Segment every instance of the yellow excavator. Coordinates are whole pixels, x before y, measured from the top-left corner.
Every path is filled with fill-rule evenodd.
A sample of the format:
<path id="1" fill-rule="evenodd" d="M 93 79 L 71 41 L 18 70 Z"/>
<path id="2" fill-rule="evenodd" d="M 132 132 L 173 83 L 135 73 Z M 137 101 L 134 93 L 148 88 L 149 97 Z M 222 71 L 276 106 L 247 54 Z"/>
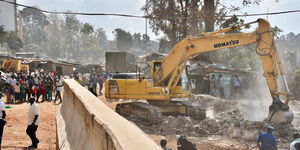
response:
<path id="1" fill-rule="evenodd" d="M 122 115 L 134 115 L 143 119 L 155 122 L 162 114 L 180 114 L 190 116 L 196 119 L 204 119 L 206 114 L 204 108 L 194 103 L 187 101 L 182 101 L 179 99 L 190 97 L 190 92 L 184 89 L 181 81 L 181 77 L 185 69 L 185 65 L 190 58 L 194 56 L 202 53 L 214 51 L 226 48 L 236 47 L 249 44 L 256 44 L 256 54 L 260 57 L 262 65 L 264 71 L 263 76 L 266 78 L 270 93 L 273 100 L 272 104 L 269 108 L 269 114 L 266 120 L 270 122 L 285 123 L 291 123 L 293 119 L 293 114 L 288 105 L 290 94 L 286 79 L 279 56 L 277 49 L 276 49 L 270 25 L 265 19 L 259 19 L 258 20 L 242 25 L 233 26 L 228 28 L 225 28 L 215 32 L 211 32 L 197 37 L 188 37 L 178 42 L 166 57 L 160 61 L 153 61 L 151 65 L 151 79 L 140 78 L 132 79 L 114 79 L 106 80 L 105 85 L 105 95 L 107 99 L 118 99 L 145 100 L 148 102 L 142 102 L 134 101 L 121 103 L 116 106 L 116 111 Z M 254 32 L 244 33 L 227 33 L 241 28 L 258 22 L 258 27 Z M 277 79 L 280 74 L 282 76 L 286 92 L 279 91 Z"/>

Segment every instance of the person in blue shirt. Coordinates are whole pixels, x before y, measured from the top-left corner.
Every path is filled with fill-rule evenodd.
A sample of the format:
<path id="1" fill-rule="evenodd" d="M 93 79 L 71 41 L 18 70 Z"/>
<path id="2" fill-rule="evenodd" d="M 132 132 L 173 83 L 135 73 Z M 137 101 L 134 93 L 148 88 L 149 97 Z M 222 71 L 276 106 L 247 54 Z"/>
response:
<path id="1" fill-rule="evenodd" d="M 266 130 L 266 132 L 261 133 L 257 139 L 257 145 L 259 149 L 260 150 L 277 150 L 277 146 L 276 137 L 271 133 L 274 131 L 274 127 L 270 126 L 268 126 Z"/>

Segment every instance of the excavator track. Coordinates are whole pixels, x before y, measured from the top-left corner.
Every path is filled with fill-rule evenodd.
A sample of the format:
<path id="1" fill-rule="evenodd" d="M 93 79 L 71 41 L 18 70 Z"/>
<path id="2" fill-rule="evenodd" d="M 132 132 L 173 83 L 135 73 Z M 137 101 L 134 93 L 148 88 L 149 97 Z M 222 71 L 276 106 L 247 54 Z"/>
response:
<path id="1" fill-rule="evenodd" d="M 132 115 L 138 118 L 146 121 L 152 124 L 158 123 L 162 115 L 159 108 L 155 106 L 146 103 L 138 102 L 124 102 L 126 103 L 121 103 L 116 105 L 116 112 L 123 116 L 130 116 Z"/>
<path id="2" fill-rule="evenodd" d="M 206 117 L 206 110 L 201 105 L 186 101 L 172 101 L 167 105 L 155 105 L 155 103 L 151 104 L 149 104 L 141 102 L 128 102 L 117 104 L 116 108 L 116 112 L 123 116 L 133 116 L 146 121 L 151 124 L 157 124 L 162 116 L 162 115 L 167 116 L 180 116 L 178 115 L 188 116 L 196 120 L 204 120 Z"/>
<path id="3" fill-rule="evenodd" d="M 202 106 L 198 104 L 187 101 L 173 101 L 171 102 L 178 105 L 179 104 L 186 108 L 184 109 L 186 110 L 184 115 L 188 116 L 196 120 L 204 120 L 206 117 L 206 109 Z"/>

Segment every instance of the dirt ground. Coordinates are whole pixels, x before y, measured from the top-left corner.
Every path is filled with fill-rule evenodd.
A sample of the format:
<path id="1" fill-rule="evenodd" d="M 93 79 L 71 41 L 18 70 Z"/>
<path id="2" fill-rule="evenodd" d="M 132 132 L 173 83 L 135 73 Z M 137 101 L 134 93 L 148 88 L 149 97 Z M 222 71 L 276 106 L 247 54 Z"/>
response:
<path id="1" fill-rule="evenodd" d="M 22 104 L 10 104 L 11 108 L 6 108 L 7 116 L 7 125 L 5 126 L 3 138 L 2 143 L 2 149 L 9 150 L 25 149 L 31 144 L 30 139 L 26 134 L 25 130 L 27 126 L 26 124 L 27 120 L 27 112 L 29 105 L 27 102 Z M 56 134 L 55 119 L 56 113 L 60 105 L 56 105 L 52 103 L 47 102 L 43 103 L 39 103 L 41 114 L 41 123 L 39 127 L 37 132 L 37 136 L 40 140 L 39 149 L 44 150 L 50 150 L 55 149 Z M 256 149 L 254 141 L 246 143 L 245 141 L 241 142 L 235 139 L 231 139 L 222 136 L 214 135 L 215 136 L 203 137 L 197 137 L 199 138 L 191 137 L 187 137 L 196 145 L 199 150 L 239 150 Z M 147 134 L 159 144 L 159 141 L 164 138 L 168 140 L 168 146 L 174 150 L 176 150 L 176 142 L 175 135 L 164 136 L 156 134 Z M 114 109 L 116 104 L 120 101 L 106 101 L 105 96 L 98 96 L 102 101 L 111 108 Z M 297 124 L 300 123 L 298 116 L 296 114 L 295 121 Z M 299 114 L 299 111 L 294 113 Z"/>
<path id="2" fill-rule="evenodd" d="M 31 144 L 30 138 L 26 135 L 27 121 L 27 111 L 30 103 L 24 103 L 22 104 L 8 104 L 13 108 L 7 108 L 6 111 L 7 115 L 6 120 L 7 120 L 7 124 L 4 129 L 4 133 L 2 141 L 2 149 L 9 150 L 15 150 L 24 149 Z M 38 149 L 43 150 L 53 150 L 57 147 L 55 146 L 56 136 L 56 131 L 55 120 L 56 112 L 60 105 L 53 104 L 52 102 L 45 102 L 43 103 L 39 103 L 41 118 L 41 123 L 38 128 L 37 133 L 37 137 L 40 141 L 39 146 L 38 144 Z"/>

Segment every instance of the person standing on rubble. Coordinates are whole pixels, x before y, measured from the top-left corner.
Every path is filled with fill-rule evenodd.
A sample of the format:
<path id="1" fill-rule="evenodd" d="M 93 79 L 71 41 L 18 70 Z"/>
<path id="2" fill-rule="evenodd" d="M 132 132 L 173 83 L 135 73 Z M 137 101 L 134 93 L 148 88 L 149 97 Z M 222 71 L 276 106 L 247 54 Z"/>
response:
<path id="1" fill-rule="evenodd" d="M 224 98 L 225 96 L 224 91 L 224 87 L 223 78 L 222 74 L 219 74 L 219 76 L 217 80 L 218 81 L 219 91 L 220 98 Z"/>
<path id="2" fill-rule="evenodd" d="M 295 133 L 293 136 L 294 140 L 290 145 L 290 150 L 300 150 L 300 134 L 299 133 Z"/>
<path id="3" fill-rule="evenodd" d="M 260 150 L 277 150 L 277 146 L 276 137 L 271 133 L 274 131 L 274 127 L 270 126 L 268 126 L 266 130 L 266 132 L 261 133 L 257 139 L 257 145 L 259 149 Z"/>
<path id="4" fill-rule="evenodd" d="M 234 74 L 233 80 L 234 92 L 234 97 L 235 99 L 239 97 L 238 96 L 240 93 L 240 76 L 239 78 L 238 74 Z"/>
<path id="5" fill-rule="evenodd" d="M 210 95 L 215 96 L 213 97 L 218 97 L 218 91 L 219 93 L 218 89 L 219 90 L 217 83 L 218 85 L 216 75 L 214 74 L 213 73 L 210 77 Z"/>
<path id="6" fill-rule="evenodd" d="M 210 84 L 209 75 L 208 74 L 204 76 L 203 81 L 202 88 L 203 94 L 210 94 Z"/>

